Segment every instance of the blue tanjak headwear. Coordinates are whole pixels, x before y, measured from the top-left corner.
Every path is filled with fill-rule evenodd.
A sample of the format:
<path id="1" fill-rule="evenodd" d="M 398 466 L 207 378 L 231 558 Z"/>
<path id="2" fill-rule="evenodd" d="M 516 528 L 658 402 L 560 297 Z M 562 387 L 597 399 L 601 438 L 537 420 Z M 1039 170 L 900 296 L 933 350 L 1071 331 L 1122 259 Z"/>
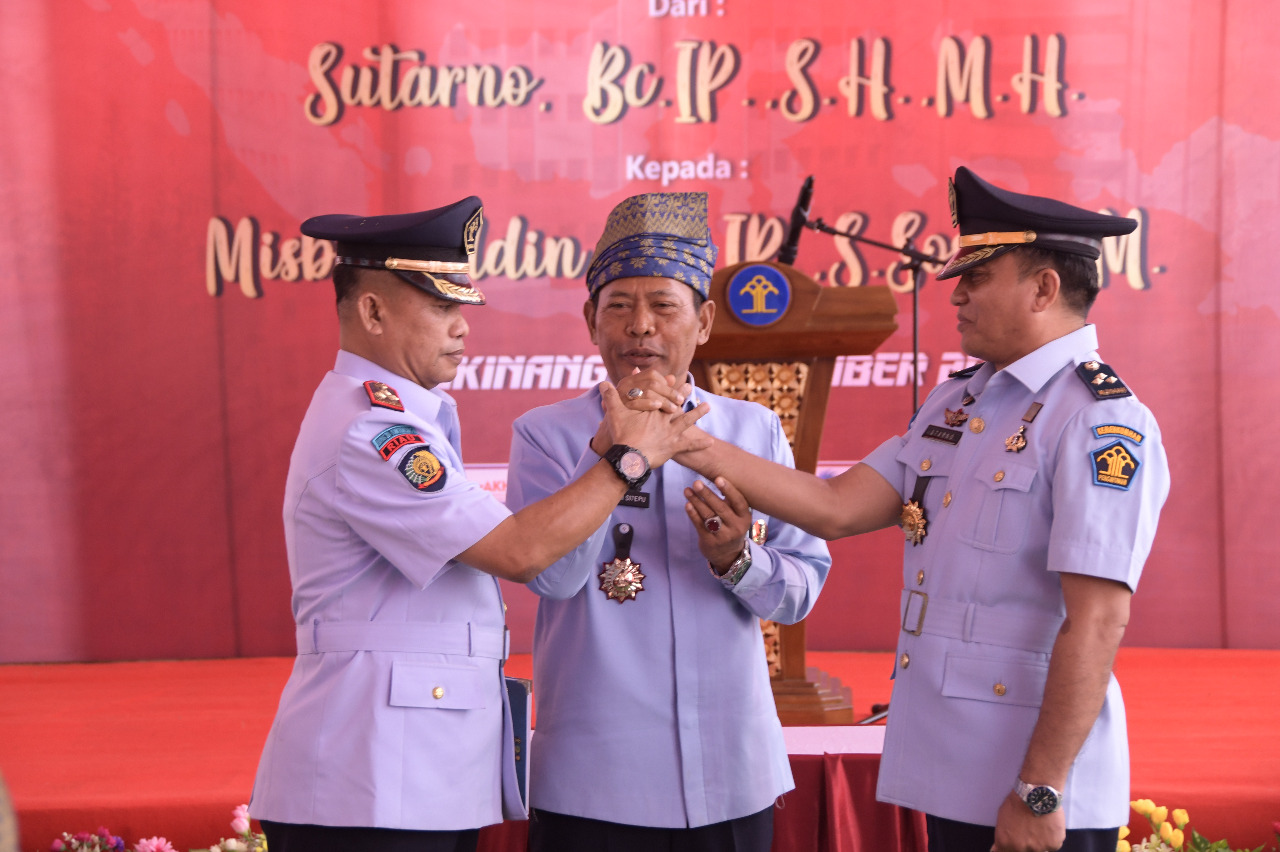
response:
<path id="1" fill-rule="evenodd" d="M 670 278 L 687 284 L 704 298 L 708 298 L 710 279 L 717 255 L 717 248 L 712 240 L 708 223 L 708 195 L 704 192 L 650 193 L 626 198 L 611 211 L 585 278 L 591 296 L 613 280 L 629 277 L 646 276 Z"/>

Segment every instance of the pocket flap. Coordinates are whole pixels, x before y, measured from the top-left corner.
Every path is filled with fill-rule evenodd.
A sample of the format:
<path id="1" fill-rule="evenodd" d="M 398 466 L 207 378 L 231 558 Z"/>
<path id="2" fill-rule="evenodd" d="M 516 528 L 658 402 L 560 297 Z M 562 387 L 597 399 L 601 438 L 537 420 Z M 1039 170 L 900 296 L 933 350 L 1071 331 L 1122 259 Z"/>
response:
<path id="1" fill-rule="evenodd" d="M 1041 706 L 1049 665 L 1026 662 L 948 655 L 945 667 L 942 689 L 943 696 L 1035 707 Z"/>
<path id="2" fill-rule="evenodd" d="M 486 707 L 491 693 L 496 692 L 497 684 L 492 672 L 479 669 L 427 664 L 401 660 L 392 662 L 390 702 L 392 706 L 450 709 L 480 709 Z"/>
<path id="3" fill-rule="evenodd" d="M 946 476 L 950 474 L 955 448 L 945 443 L 929 441 L 910 441 L 895 455 L 895 460 L 904 465 L 907 471 L 918 476 Z"/>
<path id="4" fill-rule="evenodd" d="M 975 470 L 975 477 L 992 490 L 1010 489 L 1022 492 L 1028 492 L 1038 472 L 1038 467 L 1012 463 L 1006 457 L 986 460 L 979 464 Z"/>

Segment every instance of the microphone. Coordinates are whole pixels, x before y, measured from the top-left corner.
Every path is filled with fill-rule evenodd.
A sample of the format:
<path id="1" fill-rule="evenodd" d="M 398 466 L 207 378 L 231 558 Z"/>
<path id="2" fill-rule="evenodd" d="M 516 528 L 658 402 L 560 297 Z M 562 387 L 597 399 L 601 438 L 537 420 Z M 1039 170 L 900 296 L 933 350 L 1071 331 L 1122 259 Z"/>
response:
<path id="1" fill-rule="evenodd" d="M 798 244 L 802 230 L 808 223 L 808 216 L 813 190 L 813 176 L 811 175 L 805 179 L 800 190 L 797 202 L 791 214 L 789 230 L 787 237 L 777 256 L 777 262 L 790 265 L 794 263 L 798 250 Z"/>

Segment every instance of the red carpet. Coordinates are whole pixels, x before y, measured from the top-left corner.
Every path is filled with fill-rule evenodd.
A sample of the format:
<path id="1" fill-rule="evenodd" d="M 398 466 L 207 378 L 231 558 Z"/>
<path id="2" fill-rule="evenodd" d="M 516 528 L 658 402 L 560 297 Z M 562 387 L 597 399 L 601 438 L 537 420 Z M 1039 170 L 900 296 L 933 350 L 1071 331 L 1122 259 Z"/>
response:
<path id="1" fill-rule="evenodd" d="M 102 824 L 132 843 L 140 836 L 164 835 L 180 850 L 204 847 L 230 834 L 231 809 L 248 799 L 258 755 L 292 660 L 281 658 L 202 661 L 0 666 L 0 766 L 17 808 L 23 850 L 43 850 L 61 831 L 92 831 Z M 1116 666 L 1129 709 L 1133 795 L 1190 811 L 1192 826 L 1213 840 L 1226 836 L 1237 848 L 1276 843 L 1270 824 L 1280 818 L 1280 651 L 1123 649 Z M 852 687 L 857 718 L 889 697 L 892 654 L 812 652 L 808 661 Z M 521 655 L 509 663 L 510 674 L 530 676 L 530 657 Z"/>

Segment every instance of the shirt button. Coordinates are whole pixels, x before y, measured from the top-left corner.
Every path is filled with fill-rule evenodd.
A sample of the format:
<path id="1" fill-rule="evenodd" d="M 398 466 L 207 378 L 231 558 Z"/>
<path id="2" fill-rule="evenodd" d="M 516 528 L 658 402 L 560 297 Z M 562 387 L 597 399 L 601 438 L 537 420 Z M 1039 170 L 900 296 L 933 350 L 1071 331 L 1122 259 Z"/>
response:
<path id="1" fill-rule="evenodd" d="M 909 654 L 904 652 L 901 656 L 900 661 L 900 668 L 905 669 L 910 665 L 910 659 Z"/>
<path id="2" fill-rule="evenodd" d="M 924 581 L 925 577 L 925 572 L 922 570 L 920 570 L 917 575 L 917 585 L 922 585 Z"/>
<path id="3" fill-rule="evenodd" d="M 969 421 L 969 428 L 974 433 L 981 433 L 985 427 L 985 421 L 979 417 Z"/>
<path id="4" fill-rule="evenodd" d="M 998 471 L 993 478 L 995 482 L 1001 482 L 1005 477 L 1004 471 Z"/>
<path id="5" fill-rule="evenodd" d="M 432 690 L 432 695 L 436 700 L 440 699 L 444 697 L 445 692 L 444 687 L 438 686 Z"/>
<path id="6" fill-rule="evenodd" d="M 1006 694 L 1007 690 L 1006 686 L 1002 683 L 998 683 L 994 685 L 993 692 L 998 696 L 1003 696 Z"/>
<path id="7" fill-rule="evenodd" d="M 920 467 L 922 471 L 927 471 L 931 468 L 932 464 L 931 459 L 926 459 L 921 462 Z"/>
<path id="8" fill-rule="evenodd" d="M 952 500 L 952 493 L 949 491 L 945 493 L 942 503 L 942 506 L 945 508 L 949 506 Z"/>

